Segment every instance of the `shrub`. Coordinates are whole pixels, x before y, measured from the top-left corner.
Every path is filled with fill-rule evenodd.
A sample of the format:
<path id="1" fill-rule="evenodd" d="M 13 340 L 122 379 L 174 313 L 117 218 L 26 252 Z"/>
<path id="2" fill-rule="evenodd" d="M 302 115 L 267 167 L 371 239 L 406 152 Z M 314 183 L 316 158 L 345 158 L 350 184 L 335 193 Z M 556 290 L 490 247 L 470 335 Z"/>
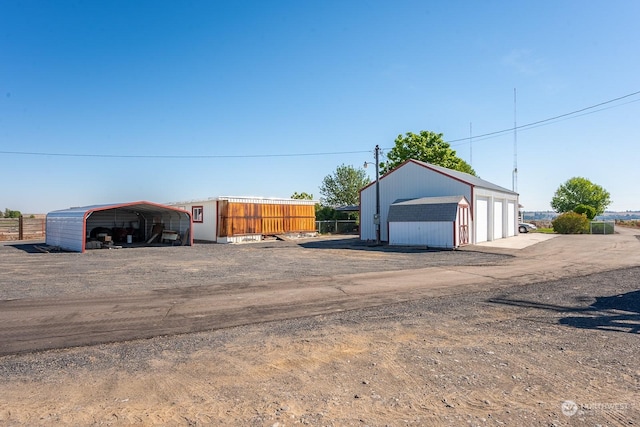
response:
<path id="1" fill-rule="evenodd" d="M 575 212 L 567 212 L 562 214 L 552 221 L 553 228 L 557 233 L 564 234 L 580 234 L 589 232 L 589 220 L 585 214 L 579 214 Z"/>

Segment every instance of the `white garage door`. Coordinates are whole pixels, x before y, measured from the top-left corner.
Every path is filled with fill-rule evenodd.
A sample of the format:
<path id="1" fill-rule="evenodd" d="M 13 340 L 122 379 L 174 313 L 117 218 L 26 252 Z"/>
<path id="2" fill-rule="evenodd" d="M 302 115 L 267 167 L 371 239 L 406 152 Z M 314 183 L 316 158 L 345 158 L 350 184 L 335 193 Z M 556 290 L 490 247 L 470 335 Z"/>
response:
<path id="1" fill-rule="evenodd" d="M 499 239 L 503 238 L 503 201 L 494 201 L 493 224 L 493 239 Z"/>
<path id="2" fill-rule="evenodd" d="M 486 242 L 488 239 L 488 200 L 478 198 L 476 201 L 475 226 L 475 233 L 476 231 L 475 242 L 477 243 Z"/>
<path id="3" fill-rule="evenodd" d="M 516 209 L 515 202 L 508 202 L 508 212 L 507 210 L 508 215 L 507 222 L 508 220 L 507 229 L 507 235 L 508 237 L 515 236 L 515 227 Z"/>

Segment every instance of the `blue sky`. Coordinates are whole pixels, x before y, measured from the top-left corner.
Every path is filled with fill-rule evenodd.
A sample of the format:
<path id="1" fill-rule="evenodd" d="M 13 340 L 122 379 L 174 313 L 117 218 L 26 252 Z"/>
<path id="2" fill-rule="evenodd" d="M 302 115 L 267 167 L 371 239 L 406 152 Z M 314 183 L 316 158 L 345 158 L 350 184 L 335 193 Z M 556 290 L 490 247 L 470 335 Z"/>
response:
<path id="1" fill-rule="evenodd" d="M 372 160 L 375 144 L 388 151 L 399 134 L 427 130 L 441 133 L 482 178 L 511 189 L 514 159 L 514 121 L 520 126 L 569 113 L 640 91 L 639 1 L 595 2 L 571 1 L 232 1 L 47 1 L 7 0 L 0 3 L 0 160 L 3 182 L 0 192 L 0 207 L 36 214 L 74 206 L 143 200 L 163 203 L 225 195 L 281 197 L 304 191 L 318 198 L 322 179 L 342 164 L 357 166 Z M 547 210 L 555 189 L 569 178 L 581 175 L 609 190 L 613 201 L 610 210 L 640 210 L 637 191 L 640 93 L 582 112 L 517 131 L 518 193 L 526 210 Z M 486 139 L 479 135 L 503 130 L 508 131 Z"/>

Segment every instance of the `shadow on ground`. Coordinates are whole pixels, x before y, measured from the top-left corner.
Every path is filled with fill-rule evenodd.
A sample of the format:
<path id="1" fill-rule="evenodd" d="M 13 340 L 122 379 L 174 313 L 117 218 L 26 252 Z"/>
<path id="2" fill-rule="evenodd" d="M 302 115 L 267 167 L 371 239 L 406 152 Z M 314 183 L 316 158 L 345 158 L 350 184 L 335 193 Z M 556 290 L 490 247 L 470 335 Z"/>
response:
<path id="1" fill-rule="evenodd" d="M 314 241 L 310 241 L 297 244 L 300 246 L 309 249 L 342 249 L 368 251 L 375 251 L 393 253 L 412 253 L 435 252 L 440 252 L 441 250 L 430 248 L 423 246 L 408 247 L 400 246 L 390 246 L 386 243 L 378 244 L 371 242 L 364 241 L 351 237 L 352 238 L 336 239 L 331 239 Z"/>
<path id="2" fill-rule="evenodd" d="M 503 298 L 492 298 L 487 301 L 493 303 L 551 311 L 571 314 L 558 320 L 559 324 L 570 326 L 577 328 L 640 334 L 640 290 L 637 290 L 617 295 L 596 297 L 594 302 L 589 305 L 575 307 L 549 304 L 533 301 Z"/>
<path id="3" fill-rule="evenodd" d="M 22 243 L 18 244 L 11 244 L 5 245 L 30 254 L 41 254 L 42 252 L 35 248 L 39 245 L 38 244 L 32 243 Z"/>

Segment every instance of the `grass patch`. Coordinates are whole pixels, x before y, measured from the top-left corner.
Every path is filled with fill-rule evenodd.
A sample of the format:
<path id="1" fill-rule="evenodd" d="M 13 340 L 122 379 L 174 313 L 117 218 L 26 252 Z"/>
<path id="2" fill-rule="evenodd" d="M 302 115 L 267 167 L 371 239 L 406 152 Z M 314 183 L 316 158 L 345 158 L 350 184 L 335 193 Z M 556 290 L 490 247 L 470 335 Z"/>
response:
<path id="1" fill-rule="evenodd" d="M 554 234 L 555 232 L 553 228 L 540 228 L 542 227 L 538 228 L 534 231 L 533 232 L 545 234 Z"/>

